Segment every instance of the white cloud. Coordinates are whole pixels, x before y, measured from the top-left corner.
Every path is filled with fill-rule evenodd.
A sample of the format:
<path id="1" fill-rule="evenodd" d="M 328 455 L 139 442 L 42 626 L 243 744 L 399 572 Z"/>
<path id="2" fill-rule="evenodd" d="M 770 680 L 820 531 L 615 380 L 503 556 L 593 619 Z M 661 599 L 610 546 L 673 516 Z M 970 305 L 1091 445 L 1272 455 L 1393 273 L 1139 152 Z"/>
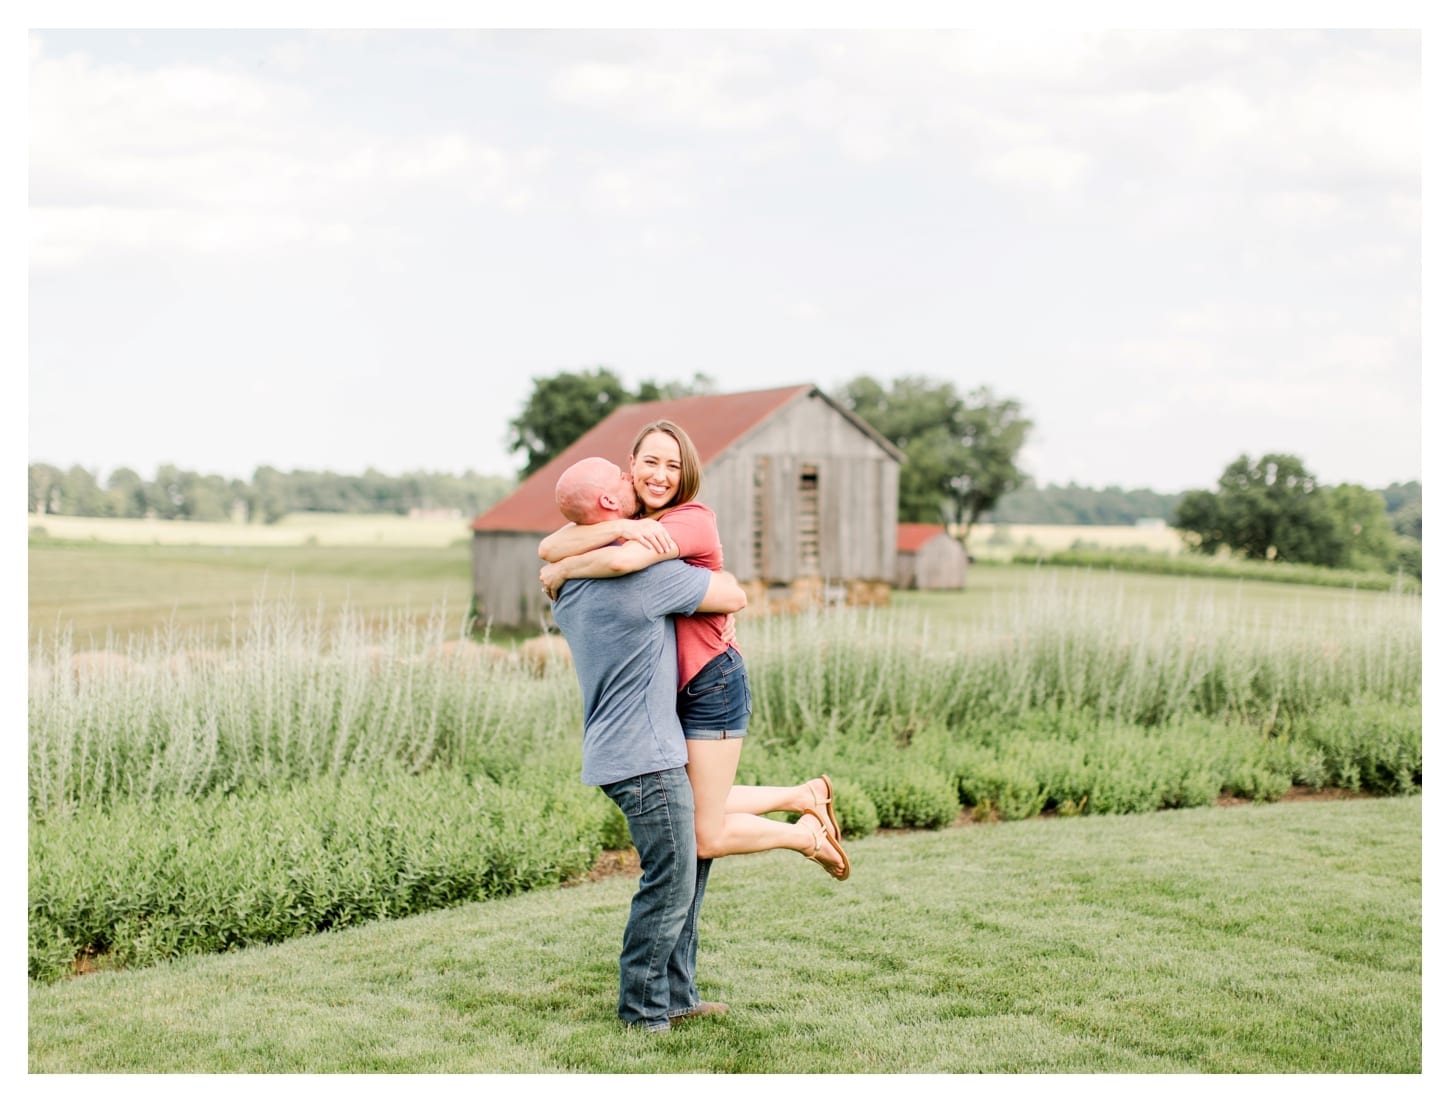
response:
<path id="1" fill-rule="evenodd" d="M 399 197 L 417 197 L 427 188 L 450 188 L 468 201 L 518 210 L 531 204 L 550 156 L 542 149 L 501 150 L 454 131 L 388 139 L 319 123 L 309 95 L 287 84 L 213 67 L 174 64 L 147 71 L 116 65 L 99 65 L 81 53 L 51 58 L 32 36 L 30 185 L 33 261 L 46 266 L 77 263 L 91 253 L 140 248 L 207 253 L 254 253 L 300 245 L 337 248 L 366 238 L 394 239 L 397 231 L 377 211 Z"/>
<path id="2" fill-rule="evenodd" d="M 1019 184 L 1054 192 L 1065 193 L 1077 190 L 1086 173 L 1088 159 L 1085 155 L 1066 148 L 1050 146 L 1019 146 L 987 158 L 984 166 L 991 178 L 1011 184 Z"/>
<path id="3" fill-rule="evenodd" d="M 40 207 L 30 209 L 30 260 L 39 267 L 68 266 L 96 256 L 137 251 L 174 251 L 192 255 L 258 255 L 303 245 L 328 248 L 349 245 L 356 237 L 356 228 L 346 222 L 278 212 L 258 214 L 242 210 L 139 209 L 109 206 Z"/>
<path id="4" fill-rule="evenodd" d="M 778 113 L 770 97 L 751 94 L 745 87 L 770 70 L 755 53 L 709 46 L 679 56 L 627 62 L 585 62 L 566 66 L 551 82 L 555 95 L 564 102 L 622 113 L 638 121 L 654 124 L 683 123 L 708 129 L 754 129 L 770 124 Z"/>
<path id="5" fill-rule="evenodd" d="M 634 218 L 646 218 L 666 211 L 688 207 L 694 202 L 694 185 L 683 162 L 677 157 L 654 157 L 627 163 L 622 162 L 596 170 L 589 179 L 585 193 L 585 203 L 592 209 Z"/>

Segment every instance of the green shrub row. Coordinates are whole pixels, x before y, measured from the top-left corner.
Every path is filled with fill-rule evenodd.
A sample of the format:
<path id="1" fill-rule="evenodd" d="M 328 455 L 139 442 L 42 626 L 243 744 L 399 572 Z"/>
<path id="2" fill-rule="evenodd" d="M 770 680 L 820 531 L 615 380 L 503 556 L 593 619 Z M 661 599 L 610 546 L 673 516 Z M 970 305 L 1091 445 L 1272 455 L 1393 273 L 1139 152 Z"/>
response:
<path id="1" fill-rule="evenodd" d="M 113 965 L 132 966 L 186 954 L 216 952 L 558 884 L 588 871 L 613 827 L 614 805 L 576 779 L 542 774 L 518 777 L 507 785 L 453 771 L 436 771 L 424 776 L 384 773 L 305 782 L 283 789 L 126 803 L 69 817 L 31 823 L 29 873 L 29 972 L 34 979 L 51 979 L 66 973 L 80 957 L 104 957 Z"/>
<path id="2" fill-rule="evenodd" d="M 1015 820 L 1050 812 L 1061 814 L 1123 814 L 1208 805 L 1225 795 L 1261 801 L 1278 800 L 1295 784 L 1313 789 L 1338 788 L 1386 795 L 1414 793 L 1421 788 L 1423 764 L 1420 708 L 1412 705 L 1332 705 L 1297 722 L 1292 731 L 1276 735 L 1241 722 L 1191 717 L 1157 729 L 1098 723 L 1090 713 L 1041 712 L 1019 721 L 1002 721 L 963 732 L 935 723 L 920 726 L 904 741 L 900 731 L 879 728 L 826 735 L 809 746 L 754 746 L 741 770 L 740 783 L 791 784 L 826 770 L 838 788 L 837 813 L 846 837 L 859 837 L 881 826 L 935 829 L 952 822 L 964 807 L 980 819 Z"/>
<path id="3" fill-rule="evenodd" d="M 1193 554 L 1172 554 L 1139 549 L 1105 549 L 1089 547 L 1074 547 L 1066 550 L 1050 552 L 1019 551 L 1010 558 L 1013 563 L 1024 565 L 1120 570 L 1174 576 L 1259 581 L 1356 589 L 1373 592 L 1420 593 L 1422 583 L 1417 573 L 1339 569 L 1320 566 L 1239 559 L 1223 559 Z M 1418 571 L 1418 554 L 1407 560 Z"/>

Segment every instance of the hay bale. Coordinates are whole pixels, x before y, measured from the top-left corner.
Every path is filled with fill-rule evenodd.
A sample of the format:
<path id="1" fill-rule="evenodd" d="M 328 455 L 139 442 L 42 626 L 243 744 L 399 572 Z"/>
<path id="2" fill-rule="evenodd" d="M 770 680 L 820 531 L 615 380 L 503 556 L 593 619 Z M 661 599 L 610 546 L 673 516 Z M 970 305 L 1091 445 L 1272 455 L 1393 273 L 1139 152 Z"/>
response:
<path id="1" fill-rule="evenodd" d="M 79 651 L 71 656 L 71 671 L 79 679 L 111 679 L 134 674 L 138 667 L 137 663 L 127 655 L 115 651 Z"/>
<path id="2" fill-rule="evenodd" d="M 519 652 L 525 666 L 533 675 L 541 677 L 557 668 L 572 666 L 572 657 L 568 644 L 560 635 L 543 635 L 526 640 L 520 647 Z"/>
<path id="3" fill-rule="evenodd" d="M 490 664 L 506 664 L 515 660 L 512 651 L 494 644 L 481 643 L 468 639 L 455 639 L 446 641 L 428 650 L 425 656 L 431 659 L 471 666 Z"/>

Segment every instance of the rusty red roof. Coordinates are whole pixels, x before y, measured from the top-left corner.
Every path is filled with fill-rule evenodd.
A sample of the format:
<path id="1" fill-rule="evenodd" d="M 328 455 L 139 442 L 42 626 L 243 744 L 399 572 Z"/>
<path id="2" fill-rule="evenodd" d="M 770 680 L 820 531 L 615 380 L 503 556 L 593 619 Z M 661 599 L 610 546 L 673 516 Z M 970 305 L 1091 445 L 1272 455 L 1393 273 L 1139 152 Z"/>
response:
<path id="1" fill-rule="evenodd" d="M 596 455 L 616 460 L 625 468 L 638 430 L 645 424 L 656 419 L 670 419 L 684 426 L 696 446 L 703 468 L 754 427 L 786 405 L 818 391 L 816 387 L 808 384 L 723 395 L 703 395 L 620 406 L 523 483 L 511 494 L 474 520 L 473 531 L 551 532 L 563 523 L 553 493 L 559 476 L 576 461 Z M 841 410 L 888 450 L 899 456 L 893 447 L 851 413 Z M 842 408 L 822 394 L 834 408 Z"/>
<path id="2" fill-rule="evenodd" d="M 917 552 L 927 543 L 938 536 L 946 533 L 945 526 L 922 523 L 897 523 L 897 552 Z"/>

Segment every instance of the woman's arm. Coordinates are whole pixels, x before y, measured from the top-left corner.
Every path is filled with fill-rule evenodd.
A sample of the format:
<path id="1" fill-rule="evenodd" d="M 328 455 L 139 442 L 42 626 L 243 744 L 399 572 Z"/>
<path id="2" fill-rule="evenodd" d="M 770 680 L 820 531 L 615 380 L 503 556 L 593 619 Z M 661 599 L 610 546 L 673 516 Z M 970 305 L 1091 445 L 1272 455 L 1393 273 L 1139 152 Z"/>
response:
<path id="1" fill-rule="evenodd" d="M 636 572 L 656 563 L 677 557 L 677 551 L 666 553 L 655 551 L 642 543 L 631 541 L 621 544 L 613 544 L 546 564 L 541 570 L 539 577 L 551 601 L 555 599 L 564 582 L 572 578 L 603 578 Z"/>
<path id="2" fill-rule="evenodd" d="M 539 546 L 539 557 L 551 563 L 610 545 L 618 540 L 636 541 L 668 558 L 674 557 L 678 550 L 669 534 L 658 521 L 647 519 L 633 520 L 622 517 L 594 524 L 578 525 L 570 522 L 543 539 Z"/>

